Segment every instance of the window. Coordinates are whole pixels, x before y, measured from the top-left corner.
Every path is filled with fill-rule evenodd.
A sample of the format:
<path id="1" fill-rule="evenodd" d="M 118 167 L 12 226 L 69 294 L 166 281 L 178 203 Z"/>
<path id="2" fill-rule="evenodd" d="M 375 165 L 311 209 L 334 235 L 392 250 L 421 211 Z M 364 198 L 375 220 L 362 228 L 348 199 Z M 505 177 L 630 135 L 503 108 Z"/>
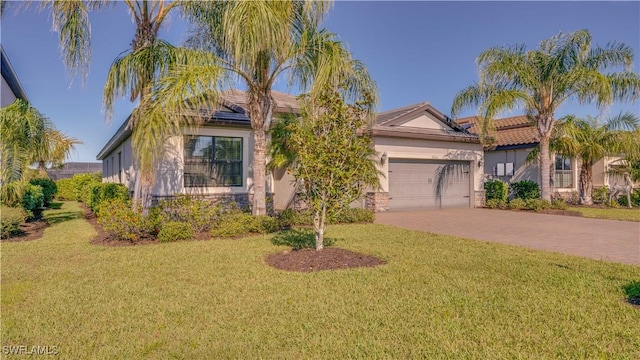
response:
<path id="1" fill-rule="evenodd" d="M 212 187 L 235 186 L 242 186 L 243 173 L 242 154 L 242 138 L 228 137 L 192 136 L 186 136 L 184 144 L 184 187 Z"/>
<path id="2" fill-rule="evenodd" d="M 573 187 L 573 172 L 571 166 L 571 158 L 562 157 L 561 155 L 556 155 L 555 164 L 555 188 L 569 188 Z"/>

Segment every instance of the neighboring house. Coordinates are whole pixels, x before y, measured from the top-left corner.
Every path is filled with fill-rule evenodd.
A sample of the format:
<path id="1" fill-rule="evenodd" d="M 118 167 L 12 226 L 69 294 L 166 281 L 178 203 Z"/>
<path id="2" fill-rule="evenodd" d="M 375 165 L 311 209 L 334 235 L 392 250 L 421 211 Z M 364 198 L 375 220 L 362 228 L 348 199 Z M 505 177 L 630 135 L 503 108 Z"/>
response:
<path id="1" fill-rule="evenodd" d="M 380 179 L 380 189 L 371 189 L 366 195 L 361 204 L 354 204 L 377 211 L 412 209 L 427 209 L 481 206 L 485 197 L 482 187 L 482 147 L 477 136 L 469 133 L 432 106 L 427 101 L 378 114 L 375 124 L 370 131 L 375 149 L 383 162 Z M 291 186 L 292 178 L 283 171 L 275 171 L 275 209 L 281 209 L 291 206 L 294 200 Z"/>
<path id="2" fill-rule="evenodd" d="M 537 161 L 527 164 L 527 157 L 532 150 L 539 145 L 537 131 L 525 115 L 494 120 L 495 136 L 493 145 L 485 147 L 484 158 L 484 174 L 486 179 L 497 179 L 507 182 L 513 182 L 523 180 L 531 180 L 540 184 L 540 173 Z M 555 155 L 554 168 L 554 183 L 555 191 L 568 196 L 573 192 L 578 190 L 579 168 L 577 160 Z M 595 163 L 593 167 L 593 179 L 594 187 L 613 185 L 616 179 L 606 173 L 618 157 L 607 157 Z M 478 117 L 468 117 L 455 120 L 459 125 L 473 133 L 479 133 L 477 126 Z"/>
<path id="3" fill-rule="evenodd" d="M 381 113 L 371 131 L 376 150 L 384 163 L 381 167 L 381 188 L 370 191 L 360 205 L 378 211 L 417 208 L 470 207 L 481 204 L 484 198 L 482 187 L 482 147 L 477 136 L 468 132 L 426 102 Z M 183 194 L 230 198 L 241 204 L 251 203 L 253 138 L 247 111 L 245 92 L 235 90 L 226 93 L 224 103 L 198 130 L 186 130 L 187 135 L 170 139 L 167 143 L 166 155 L 157 173 L 152 195 L 156 199 Z M 132 161 L 130 130 L 125 122 L 96 157 L 103 162 L 103 181 L 125 183 L 130 190 L 134 189 L 136 171 Z M 293 205 L 295 201 L 293 178 L 282 169 L 274 171 L 267 184 L 267 190 L 276 210 L 282 210 Z M 293 96 L 274 91 L 273 96 L 276 103 L 275 113 L 299 113 L 298 100 Z"/>
<path id="4" fill-rule="evenodd" d="M 28 98 L 11 64 L 7 55 L 2 47 L 0 45 L 0 70 L 2 77 L 0 92 L 0 107 L 4 107 L 11 104 L 17 99 L 28 101 Z"/>
<path id="5" fill-rule="evenodd" d="M 58 167 L 47 169 L 47 173 L 51 179 L 55 181 L 60 179 L 71 178 L 76 174 L 91 173 L 102 172 L 103 168 L 103 164 L 96 162 L 69 162 L 65 163 Z"/>

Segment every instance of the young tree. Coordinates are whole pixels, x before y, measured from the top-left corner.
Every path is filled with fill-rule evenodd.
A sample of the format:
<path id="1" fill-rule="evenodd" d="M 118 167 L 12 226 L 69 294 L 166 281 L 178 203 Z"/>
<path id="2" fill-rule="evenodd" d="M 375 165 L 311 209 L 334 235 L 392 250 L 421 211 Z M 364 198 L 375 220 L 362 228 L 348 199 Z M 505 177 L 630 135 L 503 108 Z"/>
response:
<path id="1" fill-rule="evenodd" d="M 361 197 L 365 188 L 379 186 L 379 172 L 375 164 L 376 155 L 371 138 L 358 132 L 368 125 L 367 108 L 372 99 L 348 105 L 336 90 L 327 90 L 322 96 L 313 100 L 307 98 L 303 103 L 302 114 L 298 120 L 288 120 L 277 134 L 285 136 L 277 136 L 273 141 L 280 144 L 279 149 L 286 149 L 283 156 L 288 158 L 289 170 L 295 178 L 314 216 L 314 225 L 316 250 L 322 250 L 327 218 L 336 214 Z"/>
<path id="2" fill-rule="evenodd" d="M 592 36 L 586 29 L 570 33 L 561 33 L 540 43 L 539 49 L 527 51 L 524 45 L 508 47 L 497 47 L 486 50 L 477 58 L 480 74 L 480 82 L 461 91 L 455 96 L 452 107 L 453 116 L 467 106 L 476 106 L 482 120 L 480 126 L 484 133 L 491 132 L 494 128 L 492 121 L 501 111 L 523 108 L 534 121 L 538 134 L 540 146 L 540 162 L 542 198 L 549 201 L 551 197 L 550 184 L 550 157 L 549 146 L 554 124 L 554 113 L 567 99 L 575 99 L 581 103 L 596 102 L 599 107 L 607 106 L 615 100 L 637 100 L 640 96 L 640 75 L 630 71 L 633 60 L 633 50 L 624 44 L 611 43 L 604 47 L 592 47 Z M 621 72 L 607 72 L 622 66 L 626 69 Z"/>
<path id="3" fill-rule="evenodd" d="M 640 142 L 636 131 L 640 125 L 640 119 L 632 113 L 622 113 L 601 124 L 597 118 L 589 117 L 582 119 L 571 116 L 565 117 L 556 125 L 551 141 L 551 149 L 557 153 L 565 156 L 578 159 L 580 163 L 579 190 L 580 204 L 593 205 L 592 195 L 593 183 L 593 166 L 595 162 L 606 156 L 630 153 L 639 146 Z"/>
<path id="4" fill-rule="evenodd" d="M 350 54 L 333 34 L 318 28 L 324 14 L 328 11 L 329 3 L 325 1 L 249 1 L 207 2 L 196 8 L 185 9 L 185 14 L 197 27 L 189 41 L 191 49 L 178 49 L 184 61 L 166 74 L 156 88 L 155 96 L 149 100 L 156 106 L 148 114 L 187 114 L 198 108 L 220 100 L 223 96 L 222 92 L 232 83 L 241 85 L 246 89 L 248 110 L 254 137 L 253 158 L 253 214 L 258 215 L 266 214 L 266 165 L 267 133 L 271 127 L 275 105 L 271 92 L 274 82 L 285 75 L 289 75 L 290 84 L 297 84 L 304 91 L 308 91 L 311 98 L 317 98 L 323 88 L 335 88 L 342 80 L 346 84 L 342 91 L 347 98 L 359 100 L 366 91 L 377 101 L 375 84 L 362 64 L 352 59 Z"/>

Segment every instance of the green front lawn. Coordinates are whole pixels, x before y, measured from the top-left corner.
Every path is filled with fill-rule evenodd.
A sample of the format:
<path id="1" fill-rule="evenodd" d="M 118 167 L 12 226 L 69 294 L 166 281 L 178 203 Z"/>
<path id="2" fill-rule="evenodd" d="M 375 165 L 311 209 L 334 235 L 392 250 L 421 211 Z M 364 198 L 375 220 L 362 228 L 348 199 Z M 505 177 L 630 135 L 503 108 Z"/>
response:
<path id="1" fill-rule="evenodd" d="M 593 218 L 614 220 L 633 221 L 640 222 L 640 209 L 636 208 L 628 209 L 630 208 L 610 208 L 588 207 L 571 207 L 568 209 L 580 212 L 584 217 Z"/>
<path id="2" fill-rule="evenodd" d="M 60 359 L 101 358 L 111 359 L 166 358 L 203 359 L 232 358 L 634 358 L 640 357 L 639 310 L 626 303 L 624 289 L 640 279 L 640 267 L 591 260 L 497 244 L 429 234 L 380 225 L 348 225 L 329 227 L 328 237 L 338 238 L 336 246 L 376 255 L 389 262 L 381 267 L 310 273 L 290 273 L 271 268 L 264 263 L 265 255 L 286 249 L 272 245 L 267 235 L 237 240 L 191 241 L 143 246 L 111 247 L 89 245 L 95 230 L 83 219 L 74 216 L 80 210 L 75 203 L 65 203 L 61 209 L 48 212 L 48 216 L 63 213 L 71 215 L 47 229 L 43 238 L 31 242 L 2 243 L 2 345 L 59 346 Z"/>

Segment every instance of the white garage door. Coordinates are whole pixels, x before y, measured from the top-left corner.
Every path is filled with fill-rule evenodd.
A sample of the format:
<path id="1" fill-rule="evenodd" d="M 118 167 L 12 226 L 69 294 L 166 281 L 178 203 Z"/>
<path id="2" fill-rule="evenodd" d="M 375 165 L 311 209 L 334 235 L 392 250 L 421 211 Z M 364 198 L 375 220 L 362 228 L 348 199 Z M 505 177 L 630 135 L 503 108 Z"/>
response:
<path id="1" fill-rule="evenodd" d="M 432 209 L 470 206 L 470 187 L 469 162 L 454 161 L 421 160 L 407 159 L 389 159 L 389 206 L 390 210 L 399 209 L 415 209 L 419 208 Z"/>

